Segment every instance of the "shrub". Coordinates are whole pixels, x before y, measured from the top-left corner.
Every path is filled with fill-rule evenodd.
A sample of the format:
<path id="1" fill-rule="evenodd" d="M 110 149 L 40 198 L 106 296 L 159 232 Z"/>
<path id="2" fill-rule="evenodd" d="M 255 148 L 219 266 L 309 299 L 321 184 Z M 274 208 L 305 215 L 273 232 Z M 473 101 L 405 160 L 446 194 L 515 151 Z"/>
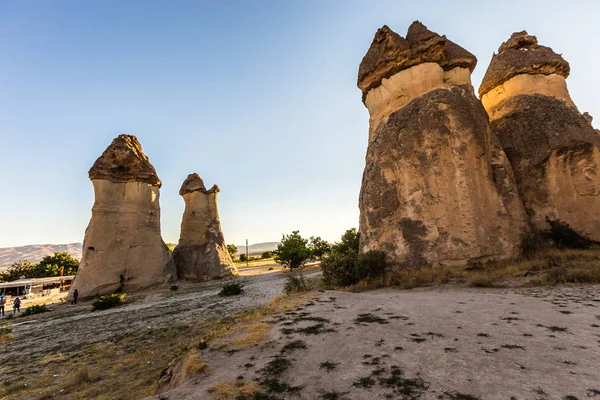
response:
<path id="1" fill-rule="evenodd" d="M 51 310 L 47 308 L 45 304 L 41 305 L 34 305 L 30 306 L 23 312 L 22 316 L 26 316 L 41 313 L 48 312 Z"/>
<path id="2" fill-rule="evenodd" d="M 261 258 L 264 259 L 268 259 L 273 258 L 273 253 L 270 251 L 266 251 L 262 253 Z"/>
<path id="3" fill-rule="evenodd" d="M 385 254 L 383 251 L 372 250 L 359 255 L 355 265 L 356 275 L 358 280 L 369 279 L 373 279 L 383 275 L 386 269 Z"/>
<path id="4" fill-rule="evenodd" d="M 323 280 L 326 286 L 331 287 L 340 287 L 353 285 L 362 280 L 369 279 L 373 279 L 382 276 L 386 270 L 385 255 L 382 251 L 371 250 L 365 253 L 358 255 L 353 251 L 349 251 L 345 253 L 333 252 L 329 257 L 322 261 L 321 267 L 323 271 Z"/>
<path id="5" fill-rule="evenodd" d="M 348 254 L 340 253 L 332 253 L 330 256 L 322 261 L 321 268 L 323 272 L 323 281 L 327 287 L 336 287 L 353 285 L 358 282 L 355 272 L 356 255 L 352 253 Z"/>
<path id="6" fill-rule="evenodd" d="M 283 291 L 287 294 L 295 293 L 308 291 L 312 289 L 311 282 L 300 273 L 296 274 L 292 273 L 286 279 L 284 283 L 284 287 Z"/>
<path id="7" fill-rule="evenodd" d="M 114 307 L 118 306 L 124 303 L 125 294 L 110 294 L 112 295 L 99 296 L 92 304 L 91 311 L 108 309 Z"/>
<path id="8" fill-rule="evenodd" d="M 223 285 L 220 292 L 219 291 L 219 295 L 224 296 L 240 295 L 244 292 L 244 288 L 243 290 L 244 285 L 240 282 L 235 281 L 233 282 L 227 283 Z"/>
<path id="9" fill-rule="evenodd" d="M 239 259 L 240 261 L 244 262 L 249 261 L 249 259 L 247 255 L 245 254 L 240 254 Z"/>
<path id="10" fill-rule="evenodd" d="M 179 288 L 179 286 L 177 285 L 171 285 L 170 288 L 171 291 L 177 291 Z"/>

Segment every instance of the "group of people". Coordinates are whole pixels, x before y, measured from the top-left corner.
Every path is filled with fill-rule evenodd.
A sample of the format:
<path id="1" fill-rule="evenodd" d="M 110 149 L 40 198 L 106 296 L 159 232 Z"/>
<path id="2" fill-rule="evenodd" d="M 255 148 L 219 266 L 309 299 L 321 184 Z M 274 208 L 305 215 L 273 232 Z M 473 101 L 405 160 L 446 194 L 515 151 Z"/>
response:
<path id="1" fill-rule="evenodd" d="M 17 297 L 16 297 L 13 302 L 13 314 L 20 313 L 21 300 Z M 6 300 L 5 296 L 1 296 L 0 299 L 0 314 L 1 316 L 5 316 L 5 312 Z"/>

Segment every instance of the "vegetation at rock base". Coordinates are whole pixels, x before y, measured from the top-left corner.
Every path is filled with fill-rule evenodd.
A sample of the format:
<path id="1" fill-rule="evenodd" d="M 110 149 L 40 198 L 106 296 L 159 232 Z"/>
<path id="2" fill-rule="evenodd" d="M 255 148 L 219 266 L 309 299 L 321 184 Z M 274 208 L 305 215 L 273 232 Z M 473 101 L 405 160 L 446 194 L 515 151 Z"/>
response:
<path id="1" fill-rule="evenodd" d="M 234 282 L 230 282 L 223 285 L 220 292 L 218 293 L 222 296 L 228 296 L 239 295 L 243 293 L 244 291 L 244 287 L 243 283 L 236 281 L 232 281 Z"/>
<path id="2" fill-rule="evenodd" d="M 385 255 L 382 251 L 371 250 L 359 255 L 359 244 L 360 236 L 358 231 L 354 227 L 343 234 L 340 241 L 331 246 L 331 252 L 329 256 L 322 261 L 323 279 L 326 286 L 331 287 L 343 287 L 356 284 L 362 280 L 368 280 L 377 278 L 383 275 L 386 269 Z"/>
<path id="3" fill-rule="evenodd" d="M 60 276 L 75 275 L 79 266 L 79 260 L 75 259 L 67 252 L 56 252 L 54 255 L 45 257 L 36 264 L 32 264 L 27 260 L 21 260 L 14 263 L 5 271 L 0 274 L 0 280 L 11 282 L 22 277 L 29 278 L 38 278 Z"/>
<path id="4" fill-rule="evenodd" d="M 300 272 L 298 273 L 291 273 L 285 281 L 284 284 L 283 292 L 287 294 L 303 292 L 307 291 L 312 289 L 313 287 L 312 283 Z"/>
<path id="5" fill-rule="evenodd" d="M 110 295 L 99 296 L 92 304 L 91 311 L 103 310 L 115 307 L 123 304 L 126 296 L 125 294 L 112 294 Z"/>
<path id="6" fill-rule="evenodd" d="M 293 269 L 300 267 L 304 261 L 308 259 L 310 255 L 310 252 L 307 246 L 308 240 L 301 237 L 298 231 L 294 231 L 288 235 L 283 235 L 281 242 L 277 246 L 274 259 L 281 264 L 286 267 Z"/>
<path id="7" fill-rule="evenodd" d="M 52 311 L 44 304 L 40 305 L 32 305 L 26 308 L 24 312 L 20 315 L 24 316 L 27 316 Z"/>

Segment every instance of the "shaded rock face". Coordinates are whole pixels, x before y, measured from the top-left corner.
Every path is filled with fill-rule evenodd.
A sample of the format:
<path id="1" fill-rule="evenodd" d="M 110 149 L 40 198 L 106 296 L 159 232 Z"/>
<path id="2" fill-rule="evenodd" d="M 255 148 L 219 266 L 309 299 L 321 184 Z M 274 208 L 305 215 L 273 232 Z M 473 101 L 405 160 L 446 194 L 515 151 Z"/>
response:
<path id="1" fill-rule="evenodd" d="M 201 178 L 196 174 L 190 174 L 184 182 L 179 192 L 185 202 L 185 209 L 182 221 L 180 239 L 178 244 L 173 253 L 173 257 L 177 266 L 177 274 L 179 279 L 207 280 L 221 278 L 238 272 L 227 249 L 220 223 L 217 205 L 217 196 L 220 189 L 215 185 L 207 191 Z"/>
<path id="2" fill-rule="evenodd" d="M 476 61 L 465 49 L 426 29 L 421 23 L 413 23 L 405 40 L 385 27 L 379 30 L 359 72 L 359 85 L 370 113 L 370 135 L 359 203 L 360 215 L 361 251 L 383 250 L 390 265 L 398 267 L 416 267 L 434 265 L 463 265 L 471 261 L 511 258 L 519 254 L 522 237 L 528 232 L 523 206 L 518 196 L 510 163 L 490 128 L 485 110 L 475 97 L 470 82 L 470 73 Z M 406 58 L 398 56 L 400 51 Z"/>
<path id="3" fill-rule="evenodd" d="M 118 291 L 129 292 L 175 280 L 176 270 L 169 251 L 162 239 L 160 229 L 159 180 L 153 167 L 142 151 L 140 144 L 134 136 L 119 135 L 95 163 L 89 173 L 94 187 L 95 197 L 91 219 L 85 234 L 82 258 L 79 269 L 69 293 L 69 299 L 76 288 L 81 298 L 113 293 Z"/>
<path id="4" fill-rule="evenodd" d="M 549 229 L 548 220 L 561 220 L 577 232 L 600 242 L 600 137 L 591 124 L 591 117 L 578 111 L 569 95 L 565 79 L 569 73 L 568 63 L 547 47 L 539 46 L 535 37 L 523 32 L 512 34 L 510 39 L 500 47 L 498 54 L 493 57 L 480 89 L 483 104 L 490 117 L 491 125 L 511 163 L 517 180 L 518 188 L 532 226 L 537 230 Z"/>

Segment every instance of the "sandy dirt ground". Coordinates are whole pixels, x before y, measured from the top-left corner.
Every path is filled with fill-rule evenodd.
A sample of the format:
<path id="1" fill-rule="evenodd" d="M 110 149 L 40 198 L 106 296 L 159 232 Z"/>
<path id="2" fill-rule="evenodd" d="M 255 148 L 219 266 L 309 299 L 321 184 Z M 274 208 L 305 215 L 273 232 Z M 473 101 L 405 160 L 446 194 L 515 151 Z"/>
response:
<path id="1" fill-rule="evenodd" d="M 208 362 L 208 368 L 182 385 L 153 399 L 211 399 L 210 389 L 219 382 L 256 383 L 260 391 L 270 395 L 269 399 L 460 399 L 573 399 L 600 398 L 600 286 L 517 289 L 456 289 L 448 288 L 408 291 L 384 290 L 358 294 L 332 291 L 320 292 L 318 298 L 281 316 L 266 319 L 275 323 L 267 342 L 242 351 L 220 351 L 210 347 L 199 352 L 199 356 Z"/>

